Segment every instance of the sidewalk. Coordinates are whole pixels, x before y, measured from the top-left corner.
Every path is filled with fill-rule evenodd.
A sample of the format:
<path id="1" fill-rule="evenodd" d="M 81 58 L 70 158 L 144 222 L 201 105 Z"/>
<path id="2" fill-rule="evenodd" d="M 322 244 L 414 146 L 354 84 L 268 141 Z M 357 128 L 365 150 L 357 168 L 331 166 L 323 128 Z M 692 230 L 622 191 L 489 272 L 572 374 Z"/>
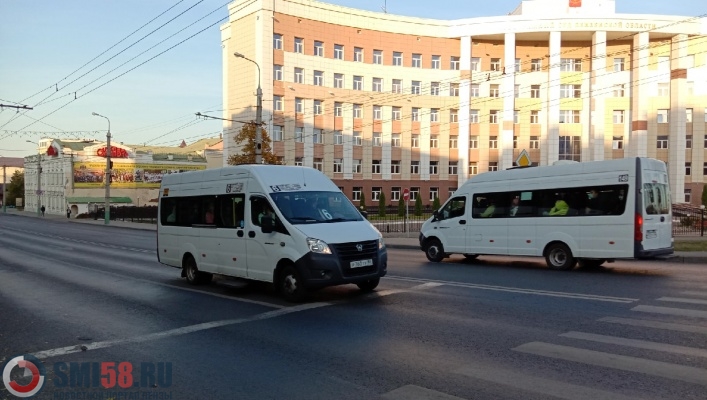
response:
<path id="1" fill-rule="evenodd" d="M 419 244 L 417 232 L 410 232 L 409 234 L 401 233 L 396 233 L 384 234 L 386 246 L 392 249 L 398 249 L 417 250 L 421 252 Z M 682 251 L 674 253 L 674 257 L 668 261 L 672 262 L 707 264 L 707 251 Z M 151 231 L 156 231 L 156 225 L 148 223 L 141 223 L 126 221 L 119 221 L 111 220 L 108 226 L 121 228 Z M 91 219 L 67 219 L 65 215 L 45 214 L 44 218 L 69 223 L 100 225 L 105 226 L 105 222 L 102 218 L 97 220 Z M 37 215 L 36 211 L 20 211 L 8 209 L 6 215 L 14 215 L 37 218 L 43 217 Z M 707 241 L 707 236 L 703 237 L 695 236 L 680 236 L 675 238 L 676 241 Z"/>

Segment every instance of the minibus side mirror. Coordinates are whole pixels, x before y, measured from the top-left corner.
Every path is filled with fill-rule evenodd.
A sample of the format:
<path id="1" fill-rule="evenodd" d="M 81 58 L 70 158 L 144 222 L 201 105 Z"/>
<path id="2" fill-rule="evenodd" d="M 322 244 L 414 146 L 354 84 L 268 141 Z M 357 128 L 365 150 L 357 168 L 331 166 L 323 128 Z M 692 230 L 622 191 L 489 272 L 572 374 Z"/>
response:
<path id="1" fill-rule="evenodd" d="M 359 212 L 361 213 L 361 215 L 366 219 L 368 219 L 368 212 L 364 210 L 363 210 Z"/>
<path id="2" fill-rule="evenodd" d="M 262 233 L 267 233 L 265 234 L 271 233 L 274 231 L 275 225 L 275 219 L 269 216 L 263 216 L 261 219 L 261 229 Z"/>
<path id="3" fill-rule="evenodd" d="M 433 218 L 432 221 L 436 221 L 440 219 L 439 218 L 438 210 L 434 210 L 432 216 L 433 214 Z"/>

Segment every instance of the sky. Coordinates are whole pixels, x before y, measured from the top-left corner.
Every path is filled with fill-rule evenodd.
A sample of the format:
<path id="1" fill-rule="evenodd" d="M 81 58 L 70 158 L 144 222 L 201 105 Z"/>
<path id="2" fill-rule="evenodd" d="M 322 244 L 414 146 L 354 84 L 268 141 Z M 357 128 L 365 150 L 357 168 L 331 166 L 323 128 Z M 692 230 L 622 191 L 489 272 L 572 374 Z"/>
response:
<path id="1" fill-rule="evenodd" d="M 0 105 L 25 105 L 34 109 L 17 111 L 8 107 L 0 111 L 0 157 L 24 157 L 37 151 L 36 142 L 42 137 L 105 139 L 108 120 L 91 115 L 95 112 L 109 118 L 112 141 L 125 143 L 170 146 L 220 135 L 222 121 L 197 119 L 195 112 L 220 117 L 222 106 L 222 64 L 219 26 L 225 22 L 228 2 L 219 0 L 0 0 Z M 439 0 L 433 3 L 420 0 L 328 0 L 332 4 L 378 12 L 416 17 L 450 19 L 505 15 L 516 8 L 521 0 L 496 0 L 492 2 L 465 0 Z M 694 16 L 707 14 L 706 0 L 616 0 L 617 13 Z"/>

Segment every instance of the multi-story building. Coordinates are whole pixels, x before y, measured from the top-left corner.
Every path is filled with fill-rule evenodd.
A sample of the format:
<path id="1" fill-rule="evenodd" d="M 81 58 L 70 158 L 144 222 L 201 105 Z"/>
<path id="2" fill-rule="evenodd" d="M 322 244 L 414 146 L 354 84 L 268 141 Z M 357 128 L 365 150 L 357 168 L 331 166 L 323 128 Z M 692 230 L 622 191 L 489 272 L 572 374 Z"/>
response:
<path id="1" fill-rule="evenodd" d="M 523 150 L 534 164 L 547 165 L 559 160 L 589 161 L 636 156 L 656 157 L 668 163 L 673 201 L 698 203 L 707 171 L 705 128 L 707 124 L 707 21 L 694 17 L 616 14 L 614 0 L 524 0 L 513 12 L 496 17 L 437 20 L 400 16 L 354 9 L 308 0 L 237 0 L 229 5 L 230 20 L 222 28 L 225 119 L 254 121 L 257 86 L 262 85 L 264 125 L 273 141 L 273 150 L 285 164 L 310 166 L 324 171 L 354 201 L 364 195 L 369 206 L 384 192 L 386 202 L 396 204 L 404 188 L 410 188 L 412 199 L 420 195 L 425 205 L 437 196 L 443 201 L 473 174 L 512 167 Z M 227 140 L 223 156 L 239 151 L 232 140 Z M 227 122 L 225 132 L 237 131 L 239 124 Z M 236 51 L 247 58 L 233 56 Z"/>

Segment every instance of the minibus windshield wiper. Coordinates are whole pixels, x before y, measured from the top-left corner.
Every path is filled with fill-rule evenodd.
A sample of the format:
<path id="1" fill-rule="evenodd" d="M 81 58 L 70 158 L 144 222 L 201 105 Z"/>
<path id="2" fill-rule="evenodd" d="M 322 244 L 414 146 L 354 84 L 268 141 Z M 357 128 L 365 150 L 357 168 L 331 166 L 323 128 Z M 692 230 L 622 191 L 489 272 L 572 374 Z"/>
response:
<path id="1" fill-rule="evenodd" d="M 349 222 L 358 221 L 357 219 L 343 218 L 334 218 L 332 219 L 324 221 L 328 223 L 339 222 Z"/>

